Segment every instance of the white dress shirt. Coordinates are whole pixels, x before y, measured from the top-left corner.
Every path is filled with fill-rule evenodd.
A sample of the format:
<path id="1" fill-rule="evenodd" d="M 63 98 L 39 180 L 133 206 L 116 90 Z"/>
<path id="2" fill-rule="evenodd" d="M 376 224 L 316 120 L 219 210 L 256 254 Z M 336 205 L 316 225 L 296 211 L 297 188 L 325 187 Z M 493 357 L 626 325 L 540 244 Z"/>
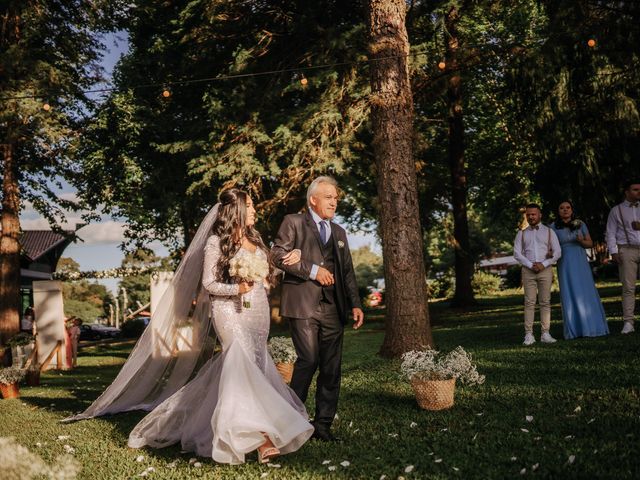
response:
<path id="1" fill-rule="evenodd" d="M 315 223 L 319 233 L 321 232 L 320 222 L 324 221 L 326 229 L 327 235 L 327 242 L 331 237 L 331 231 L 330 220 L 323 220 L 314 210 L 310 208 L 309 210 L 311 214 L 312 218 Z M 311 280 L 315 280 L 319 269 L 319 265 L 313 264 L 310 272 L 310 276 Z"/>
<path id="2" fill-rule="evenodd" d="M 606 242 L 610 254 L 618 254 L 618 245 L 640 245 L 640 231 L 634 230 L 631 223 L 640 221 L 640 204 L 630 202 L 626 200 L 620 204 L 613 207 L 609 214 L 606 229 Z M 619 217 L 622 212 L 622 218 Z"/>
<path id="3" fill-rule="evenodd" d="M 518 232 L 514 242 L 514 258 L 522 265 L 528 268 L 532 268 L 533 264 L 537 262 L 541 263 L 546 267 L 555 264 L 561 256 L 561 248 L 557 237 L 554 231 L 545 225 L 539 224 L 534 227 L 530 226 L 525 229 Z M 549 251 L 549 241 L 551 244 L 552 258 L 546 258 Z"/>

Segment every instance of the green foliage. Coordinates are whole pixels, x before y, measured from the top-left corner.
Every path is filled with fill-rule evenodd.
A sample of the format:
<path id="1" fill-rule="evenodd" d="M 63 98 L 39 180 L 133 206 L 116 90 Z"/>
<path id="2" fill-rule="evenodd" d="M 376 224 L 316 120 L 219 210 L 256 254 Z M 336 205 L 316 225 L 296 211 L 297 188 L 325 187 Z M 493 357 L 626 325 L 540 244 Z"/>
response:
<path id="1" fill-rule="evenodd" d="M 86 321 L 92 321 L 99 317 L 108 315 L 108 304 L 113 303 L 113 298 L 105 286 L 94 282 L 90 282 L 86 280 L 63 282 L 63 294 L 65 315 L 78 317 Z M 79 264 L 72 259 L 67 257 L 61 257 L 55 270 L 67 273 L 79 272 Z"/>
<path id="2" fill-rule="evenodd" d="M 353 263 L 358 285 L 358 287 L 365 290 L 369 287 L 375 287 L 375 280 L 384 278 L 383 258 L 380 255 L 372 251 L 370 245 L 366 245 L 351 251 Z"/>
<path id="3" fill-rule="evenodd" d="M 35 338 L 32 334 L 26 332 L 22 332 L 17 334 L 12 337 L 7 341 L 7 345 L 12 347 L 28 345 L 34 342 Z"/>
<path id="4" fill-rule="evenodd" d="M 483 271 L 476 271 L 473 276 L 472 281 L 472 287 L 475 294 L 484 296 L 493 294 L 499 291 L 501 287 L 502 281 L 500 277 Z"/>
<path id="5" fill-rule="evenodd" d="M 118 284 L 118 293 L 122 296 L 122 289 L 126 290 L 128 302 L 128 308 L 135 310 L 141 305 L 145 305 L 150 302 L 150 276 L 148 275 L 129 276 L 122 279 Z M 173 271 L 170 259 L 157 257 L 151 250 L 139 248 L 136 251 L 126 254 L 121 264 L 122 268 L 130 267 L 143 269 L 153 267 L 157 267 L 166 270 Z"/>
<path id="6" fill-rule="evenodd" d="M 124 338 L 139 338 L 144 331 L 146 327 L 145 322 L 141 319 L 133 319 L 125 322 L 121 325 L 121 336 Z"/>

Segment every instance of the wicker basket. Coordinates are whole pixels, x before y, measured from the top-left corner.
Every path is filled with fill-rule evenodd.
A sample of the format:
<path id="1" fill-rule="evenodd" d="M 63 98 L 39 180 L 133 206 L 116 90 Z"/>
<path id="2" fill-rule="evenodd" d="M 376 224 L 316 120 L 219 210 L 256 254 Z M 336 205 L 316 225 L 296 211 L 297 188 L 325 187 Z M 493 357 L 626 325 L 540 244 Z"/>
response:
<path id="1" fill-rule="evenodd" d="M 294 364 L 292 363 L 277 363 L 276 366 L 277 369 L 280 374 L 285 382 L 285 383 L 289 384 L 291 380 L 293 372 Z"/>
<path id="2" fill-rule="evenodd" d="M 0 392 L 4 399 L 17 398 L 20 396 L 19 388 L 17 383 L 9 384 L 4 384 L 0 383 Z"/>
<path id="3" fill-rule="evenodd" d="M 416 398 L 418 404 L 422 409 L 431 410 L 441 410 L 449 408 L 454 405 L 454 400 L 455 378 L 446 380 L 424 380 L 413 378 L 411 382 Z"/>

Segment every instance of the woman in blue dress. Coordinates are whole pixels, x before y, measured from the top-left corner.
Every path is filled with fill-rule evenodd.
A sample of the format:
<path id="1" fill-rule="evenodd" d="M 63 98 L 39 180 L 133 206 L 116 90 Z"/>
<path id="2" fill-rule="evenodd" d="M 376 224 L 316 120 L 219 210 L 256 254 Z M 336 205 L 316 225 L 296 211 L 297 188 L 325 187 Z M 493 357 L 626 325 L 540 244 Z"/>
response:
<path id="1" fill-rule="evenodd" d="M 558 272 L 564 329 L 564 339 L 570 339 L 581 337 L 591 337 L 607 335 L 609 331 L 603 306 L 596 288 L 586 254 L 585 249 L 594 246 L 585 223 L 575 218 L 572 202 L 564 201 L 558 206 L 558 217 L 552 226 L 559 240 L 562 250 L 562 255 L 558 263 Z"/>

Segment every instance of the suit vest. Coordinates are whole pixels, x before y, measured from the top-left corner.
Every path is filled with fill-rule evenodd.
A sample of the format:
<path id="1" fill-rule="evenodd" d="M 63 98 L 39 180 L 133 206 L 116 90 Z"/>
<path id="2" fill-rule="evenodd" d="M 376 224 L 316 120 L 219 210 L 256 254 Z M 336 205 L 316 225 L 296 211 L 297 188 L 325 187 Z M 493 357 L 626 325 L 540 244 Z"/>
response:
<path id="1" fill-rule="evenodd" d="M 321 248 L 322 253 L 323 257 L 323 262 L 321 266 L 330 271 L 335 277 L 335 260 L 333 244 L 333 238 L 330 237 L 326 244 Z M 333 304 L 335 303 L 335 284 L 328 286 L 322 288 L 323 295 L 321 300 Z"/>

